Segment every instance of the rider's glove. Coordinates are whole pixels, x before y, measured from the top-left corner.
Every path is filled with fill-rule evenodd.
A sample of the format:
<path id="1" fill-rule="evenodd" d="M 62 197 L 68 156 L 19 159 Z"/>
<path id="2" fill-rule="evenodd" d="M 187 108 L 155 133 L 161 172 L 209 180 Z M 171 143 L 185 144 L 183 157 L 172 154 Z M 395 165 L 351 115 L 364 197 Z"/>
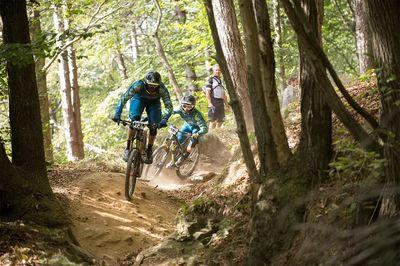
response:
<path id="1" fill-rule="evenodd" d="M 118 123 L 120 122 L 120 117 L 118 115 L 114 115 L 115 116 L 111 119 L 115 122 Z"/>
<path id="2" fill-rule="evenodd" d="M 198 139 L 199 135 L 198 133 L 195 133 L 191 135 L 192 138 L 196 140 Z"/>
<path id="3" fill-rule="evenodd" d="M 166 119 L 162 119 L 159 123 L 159 128 L 162 128 L 167 126 L 167 120 Z"/>

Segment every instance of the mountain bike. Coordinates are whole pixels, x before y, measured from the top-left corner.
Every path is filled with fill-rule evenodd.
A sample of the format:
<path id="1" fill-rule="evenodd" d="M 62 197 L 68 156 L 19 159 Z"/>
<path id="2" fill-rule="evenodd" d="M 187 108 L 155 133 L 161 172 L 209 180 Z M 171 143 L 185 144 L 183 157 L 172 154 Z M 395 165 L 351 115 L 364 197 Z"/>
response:
<path id="1" fill-rule="evenodd" d="M 148 180 L 153 179 L 159 175 L 165 166 L 167 161 L 170 159 L 171 165 L 175 165 L 176 161 L 186 152 L 187 147 L 190 143 L 191 137 L 190 133 L 183 132 L 178 129 L 175 125 L 169 125 L 168 130 L 169 134 L 163 142 L 164 143 L 153 152 L 153 164 L 145 166 L 143 177 Z M 175 171 L 178 177 L 182 179 L 186 179 L 192 174 L 196 167 L 198 163 L 199 159 L 199 145 L 196 145 L 188 156 L 179 167 L 176 167 Z M 178 133 L 180 132 L 184 135 L 185 139 L 183 143 L 180 143 L 178 139 Z"/>
<path id="2" fill-rule="evenodd" d="M 129 201 L 132 197 L 135 187 L 137 178 L 140 178 L 143 170 L 143 164 L 142 157 L 145 156 L 145 150 L 147 142 L 147 132 L 146 127 L 149 123 L 146 121 L 135 121 L 119 120 L 124 126 L 128 126 L 135 131 L 131 140 L 131 146 L 129 152 L 125 174 L 125 196 Z"/>

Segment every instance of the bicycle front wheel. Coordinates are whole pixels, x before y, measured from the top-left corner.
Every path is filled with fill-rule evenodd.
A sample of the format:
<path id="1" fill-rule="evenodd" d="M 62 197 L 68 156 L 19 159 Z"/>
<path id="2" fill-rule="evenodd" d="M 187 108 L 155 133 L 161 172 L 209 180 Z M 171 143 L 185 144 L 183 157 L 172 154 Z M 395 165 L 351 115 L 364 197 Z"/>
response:
<path id="1" fill-rule="evenodd" d="M 179 178 L 184 179 L 188 178 L 193 172 L 195 169 L 198 163 L 199 159 L 199 155 L 200 155 L 198 145 L 196 145 L 193 149 L 189 156 L 185 159 L 181 166 L 177 169 L 176 168 L 176 173 Z"/>
<path id="2" fill-rule="evenodd" d="M 140 173 L 141 161 L 140 154 L 139 154 L 137 149 L 133 149 L 130 153 L 128 160 L 127 165 L 125 176 L 125 195 L 126 199 L 131 200 L 135 187 L 137 178 Z"/>
<path id="3" fill-rule="evenodd" d="M 153 153 L 153 163 L 145 166 L 144 174 L 144 178 L 147 180 L 151 180 L 157 177 L 161 172 L 167 160 L 168 154 L 168 148 L 164 145 L 156 149 Z"/>

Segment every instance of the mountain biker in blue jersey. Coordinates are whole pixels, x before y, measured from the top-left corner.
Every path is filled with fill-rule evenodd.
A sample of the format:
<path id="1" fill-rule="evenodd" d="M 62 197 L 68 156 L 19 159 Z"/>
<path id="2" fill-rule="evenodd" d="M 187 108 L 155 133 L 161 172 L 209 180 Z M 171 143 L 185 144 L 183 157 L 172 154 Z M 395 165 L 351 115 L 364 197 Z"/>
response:
<path id="1" fill-rule="evenodd" d="M 112 120 L 119 123 L 123 108 L 129 99 L 130 101 L 129 118 L 133 121 L 139 121 L 145 108 L 148 117 L 149 137 L 148 142 L 148 146 L 146 150 L 146 157 L 143 159 L 144 163 L 151 164 L 153 160 L 152 155 L 152 149 L 157 133 L 157 129 L 167 125 L 167 121 L 173 110 L 173 108 L 169 93 L 163 82 L 161 80 L 161 75 L 155 71 L 151 71 L 146 73 L 143 79 L 138 80 L 131 84 L 125 93 L 121 97 L 116 107 L 114 116 Z M 123 156 L 123 158 L 126 162 L 128 159 L 131 142 L 134 132 L 130 127 L 128 130 L 128 136 L 127 145 Z M 161 113 L 161 103 L 160 99 L 162 99 L 164 104 L 165 110 Z"/>
<path id="2" fill-rule="evenodd" d="M 183 132 L 192 134 L 190 142 L 185 153 L 176 161 L 175 166 L 179 167 L 182 163 L 189 155 L 194 147 L 198 144 L 198 138 L 208 132 L 208 127 L 200 111 L 195 108 L 196 104 L 196 98 L 192 95 L 186 95 L 181 98 L 181 104 L 179 109 L 174 110 L 172 114 L 179 114 L 180 116 L 185 122 L 178 134 L 178 139 L 180 143 L 183 143 L 185 139 Z M 172 165 L 166 166 L 171 167 Z"/>

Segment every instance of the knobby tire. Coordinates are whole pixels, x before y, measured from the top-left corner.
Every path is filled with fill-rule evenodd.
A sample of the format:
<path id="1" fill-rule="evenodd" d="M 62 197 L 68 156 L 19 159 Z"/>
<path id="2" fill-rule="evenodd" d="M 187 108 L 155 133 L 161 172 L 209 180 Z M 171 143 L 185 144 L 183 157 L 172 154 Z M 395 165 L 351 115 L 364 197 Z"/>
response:
<path id="1" fill-rule="evenodd" d="M 153 153 L 153 163 L 149 165 L 146 165 L 144 174 L 144 178 L 148 180 L 151 180 L 157 177 L 161 172 L 164 167 L 167 160 L 168 155 L 168 151 L 167 147 L 163 145 L 156 149 Z"/>
<path id="2" fill-rule="evenodd" d="M 135 188 L 136 182 L 137 177 L 140 176 L 141 157 L 140 156 L 137 149 L 133 149 L 130 153 L 129 155 L 125 176 L 125 195 L 126 199 L 131 200 Z"/>
<path id="3" fill-rule="evenodd" d="M 180 167 L 176 169 L 176 173 L 179 178 L 183 179 L 187 179 L 194 171 L 198 163 L 200 155 L 199 146 L 200 145 L 196 145 L 193 150 Z"/>

